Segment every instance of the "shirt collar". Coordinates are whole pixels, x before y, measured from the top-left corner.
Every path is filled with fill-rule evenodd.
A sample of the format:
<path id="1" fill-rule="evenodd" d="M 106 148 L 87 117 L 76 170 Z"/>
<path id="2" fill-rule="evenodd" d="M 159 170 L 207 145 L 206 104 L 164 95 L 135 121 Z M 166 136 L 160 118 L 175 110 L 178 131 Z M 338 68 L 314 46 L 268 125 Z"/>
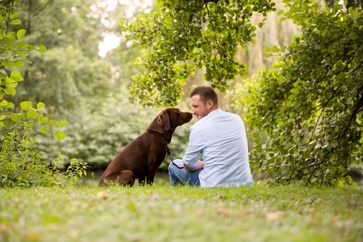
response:
<path id="1" fill-rule="evenodd" d="M 202 120 L 207 119 L 215 115 L 216 115 L 216 114 L 221 112 L 221 109 L 219 108 L 216 109 L 210 112 L 204 117 L 201 119 L 196 122 L 198 122 Z"/>

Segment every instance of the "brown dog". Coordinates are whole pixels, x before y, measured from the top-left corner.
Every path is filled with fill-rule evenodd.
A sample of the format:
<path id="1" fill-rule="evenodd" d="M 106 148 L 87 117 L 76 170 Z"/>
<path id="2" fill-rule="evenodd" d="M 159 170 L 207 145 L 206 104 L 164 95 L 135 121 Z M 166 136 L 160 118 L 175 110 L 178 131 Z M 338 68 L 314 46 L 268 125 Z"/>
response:
<path id="1" fill-rule="evenodd" d="M 169 108 L 162 111 L 153 121 L 148 128 L 147 131 L 132 141 L 121 150 L 108 166 L 102 175 L 99 183 L 100 185 L 104 184 L 106 180 L 111 181 L 115 181 L 121 184 L 132 186 L 137 178 L 140 184 L 144 184 L 145 180 L 148 184 L 152 184 L 157 169 L 163 161 L 166 155 L 168 149 L 167 146 L 170 142 L 173 134 L 177 126 L 183 125 L 191 120 L 192 114 L 188 112 L 182 112 L 175 108 Z"/>

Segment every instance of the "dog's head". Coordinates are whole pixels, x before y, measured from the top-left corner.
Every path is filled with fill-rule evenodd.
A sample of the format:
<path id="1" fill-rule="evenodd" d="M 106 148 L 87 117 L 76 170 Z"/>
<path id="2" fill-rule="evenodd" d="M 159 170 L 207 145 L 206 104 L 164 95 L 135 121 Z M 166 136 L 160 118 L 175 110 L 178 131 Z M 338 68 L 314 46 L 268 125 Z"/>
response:
<path id="1" fill-rule="evenodd" d="M 173 133 L 176 127 L 184 124 L 188 122 L 192 119 L 192 114 L 188 112 L 181 112 L 178 108 L 174 108 L 163 109 L 150 125 L 148 128 L 148 130 L 154 131 L 158 132 L 162 134 L 169 133 Z"/>

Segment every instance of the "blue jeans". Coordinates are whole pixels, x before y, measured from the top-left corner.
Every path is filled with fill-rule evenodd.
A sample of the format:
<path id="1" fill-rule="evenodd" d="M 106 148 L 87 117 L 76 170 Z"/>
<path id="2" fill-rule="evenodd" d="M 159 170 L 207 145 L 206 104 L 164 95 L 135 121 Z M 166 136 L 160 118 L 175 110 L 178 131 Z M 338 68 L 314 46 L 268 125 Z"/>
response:
<path id="1" fill-rule="evenodd" d="M 199 175 L 199 174 L 201 170 L 197 170 L 192 172 L 189 172 L 184 169 L 177 166 L 171 162 L 169 165 L 168 170 L 169 175 L 170 179 L 170 183 L 174 186 L 180 184 L 187 184 L 191 186 L 200 186 Z"/>

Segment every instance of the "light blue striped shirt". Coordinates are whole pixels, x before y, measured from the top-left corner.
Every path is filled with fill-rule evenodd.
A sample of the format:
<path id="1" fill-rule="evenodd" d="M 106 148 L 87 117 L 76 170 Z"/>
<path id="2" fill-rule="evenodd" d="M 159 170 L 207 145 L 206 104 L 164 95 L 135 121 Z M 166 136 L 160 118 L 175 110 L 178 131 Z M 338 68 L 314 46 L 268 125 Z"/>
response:
<path id="1" fill-rule="evenodd" d="M 247 185 L 253 185 L 253 180 L 248 160 L 248 148 L 245 128 L 243 122 L 240 117 L 236 114 L 225 112 L 220 109 L 216 109 L 196 122 L 191 128 L 188 147 L 183 158 L 183 163 L 194 168 L 198 161 L 203 157 L 204 163 L 204 167 L 199 176 L 201 187 L 221 187 Z"/>

